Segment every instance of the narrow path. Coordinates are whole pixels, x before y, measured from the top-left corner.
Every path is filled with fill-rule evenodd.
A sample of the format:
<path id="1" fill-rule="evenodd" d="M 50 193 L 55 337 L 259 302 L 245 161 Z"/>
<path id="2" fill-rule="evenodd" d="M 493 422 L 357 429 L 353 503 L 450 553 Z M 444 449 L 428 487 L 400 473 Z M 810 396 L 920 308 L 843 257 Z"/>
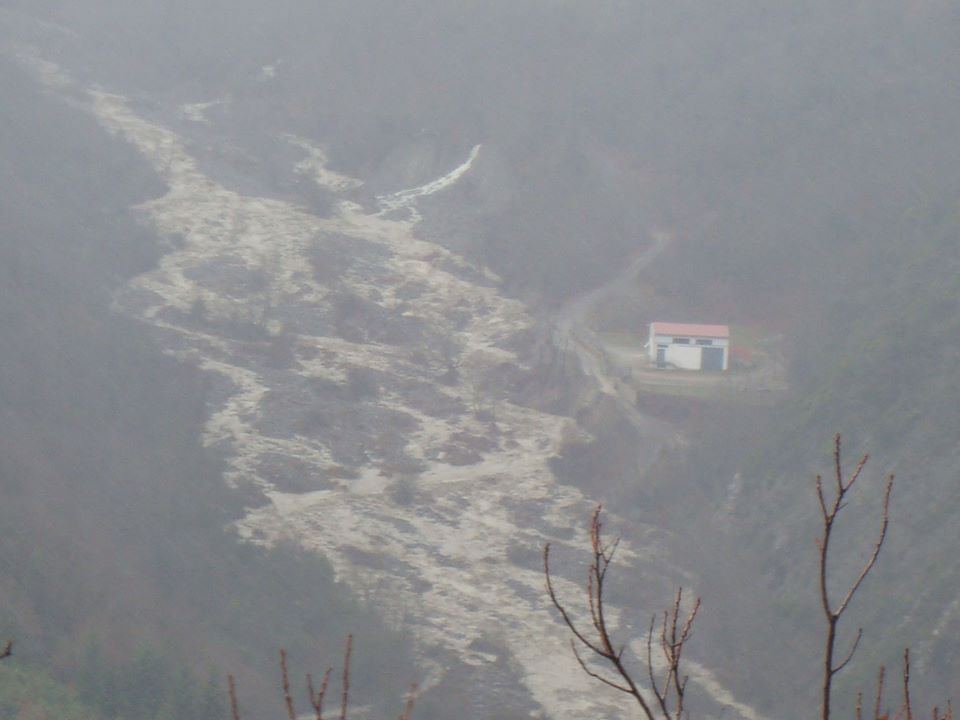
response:
<path id="1" fill-rule="evenodd" d="M 601 304 L 631 289 L 640 273 L 653 263 L 670 241 L 670 235 L 660 232 L 654 232 L 650 246 L 636 255 L 628 265 L 608 282 L 565 303 L 557 313 L 554 322 L 553 342 L 559 352 L 573 354 L 584 373 L 595 382 L 598 391 L 613 399 L 622 415 L 643 441 L 643 447 L 638 456 L 638 477 L 642 478 L 655 460 L 661 446 L 675 434 L 668 425 L 643 415 L 636 407 L 633 400 L 620 387 L 620 381 L 611 373 L 606 359 L 609 351 L 602 339 L 589 327 L 588 320 L 595 309 Z"/>

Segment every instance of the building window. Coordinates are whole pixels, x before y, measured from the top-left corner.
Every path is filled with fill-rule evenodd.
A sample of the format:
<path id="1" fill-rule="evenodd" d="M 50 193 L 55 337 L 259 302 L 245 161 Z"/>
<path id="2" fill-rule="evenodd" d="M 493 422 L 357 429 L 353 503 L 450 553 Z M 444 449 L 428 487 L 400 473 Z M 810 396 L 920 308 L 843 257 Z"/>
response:
<path id="1" fill-rule="evenodd" d="M 709 346 L 713 344 L 713 340 L 709 339 L 697 339 L 696 342 L 697 345 L 705 346 Z"/>
<path id="2" fill-rule="evenodd" d="M 690 338 L 679 338 L 675 337 L 673 340 L 673 344 L 689 345 L 691 342 Z"/>

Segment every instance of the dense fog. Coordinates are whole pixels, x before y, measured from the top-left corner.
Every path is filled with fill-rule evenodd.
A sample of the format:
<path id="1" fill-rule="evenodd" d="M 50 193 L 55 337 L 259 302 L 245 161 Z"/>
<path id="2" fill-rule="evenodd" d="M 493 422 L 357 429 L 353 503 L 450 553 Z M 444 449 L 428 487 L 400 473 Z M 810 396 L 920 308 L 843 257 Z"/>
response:
<path id="1" fill-rule="evenodd" d="M 345 644 L 351 636 L 350 704 L 355 718 L 396 715 L 411 696 L 414 719 L 640 717 L 632 699 L 587 676 L 579 666 L 544 585 L 543 546 L 550 542 L 554 585 L 577 619 L 590 618 L 583 596 L 592 509 L 602 502 L 607 533 L 623 537 L 604 596 L 611 626 L 634 676 L 647 687 L 646 629 L 682 588 L 704 601 L 684 655 L 690 717 L 805 718 L 819 709 L 825 629 L 814 540 L 822 530 L 814 477 L 833 478 L 835 434 L 843 436 L 843 471 L 871 455 L 834 535 L 827 578 L 834 597 L 857 576 L 876 540 L 885 477 L 895 474 L 888 531 L 878 559 L 840 622 L 840 658 L 863 627 L 855 658 L 835 679 L 834 714 L 852 713 L 858 690 L 872 699 L 878 666 L 888 666 L 889 702 L 896 710 L 901 653 L 909 645 L 917 712 L 959 695 L 960 565 L 957 548 L 960 333 L 960 11 L 941 0 L 657 2 L 203 0 L 0 0 L 0 640 L 13 639 L 13 655 L 0 660 L 0 716 L 222 720 L 231 716 L 226 676 L 234 675 L 242 717 L 287 717 L 277 652 L 285 648 L 297 713 L 311 711 L 301 678 L 332 670 L 326 706 L 339 712 Z"/>

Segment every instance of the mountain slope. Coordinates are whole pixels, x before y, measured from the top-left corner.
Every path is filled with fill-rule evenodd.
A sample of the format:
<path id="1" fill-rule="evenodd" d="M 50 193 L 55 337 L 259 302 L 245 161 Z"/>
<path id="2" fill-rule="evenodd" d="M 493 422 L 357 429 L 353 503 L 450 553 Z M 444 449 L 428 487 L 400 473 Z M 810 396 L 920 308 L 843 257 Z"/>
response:
<path id="1" fill-rule="evenodd" d="M 14 664 L 41 667 L 84 692 L 113 677 L 112 703 L 133 703 L 146 713 L 143 686 L 125 682 L 120 669 L 147 646 L 163 657 L 153 661 L 156 696 L 176 691 L 184 702 L 202 689 L 213 667 L 222 689 L 222 674 L 230 670 L 242 677 L 242 693 L 252 709 L 273 708 L 276 646 L 286 644 L 296 662 L 318 666 L 339 656 L 344 633 L 357 631 L 358 650 L 371 656 L 356 678 L 360 693 L 385 704 L 395 702 L 406 681 L 384 682 L 379 669 L 405 656 L 399 640 L 381 627 L 373 615 L 353 606 L 322 561 L 289 551 L 267 553 L 241 548 L 221 527 L 240 513 L 241 503 L 223 490 L 220 459 L 198 443 L 210 384 L 194 369 L 168 358 L 139 325 L 111 311 L 112 291 L 126 278 L 149 269 L 161 254 L 164 244 L 130 216 L 129 207 L 163 191 L 163 185 L 140 159 L 63 100 L 38 91 L 36 81 L 3 59 L 0 165 L 4 189 L 0 203 L 0 282 L 4 299 L 0 311 L 3 358 L 0 368 L 0 491 L 2 635 L 15 639 Z M 181 706 L 181 717 L 206 717 L 198 695 L 195 706 Z M 298 597 L 309 592 L 317 605 L 304 605 Z M 92 704 L 106 717 L 114 717 L 105 705 Z M 216 690 L 220 711 L 225 709 L 221 690 Z M 197 675 L 181 682 L 185 669 Z"/>

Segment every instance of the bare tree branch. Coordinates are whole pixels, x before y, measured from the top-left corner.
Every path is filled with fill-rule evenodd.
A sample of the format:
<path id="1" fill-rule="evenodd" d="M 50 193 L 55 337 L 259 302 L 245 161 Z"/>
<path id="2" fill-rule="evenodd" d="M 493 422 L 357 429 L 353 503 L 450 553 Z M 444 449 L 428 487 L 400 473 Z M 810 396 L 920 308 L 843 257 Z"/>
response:
<path id="1" fill-rule="evenodd" d="M 882 520 L 880 532 L 870 557 L 864 566 L 856 580 L 851 587 L 836 611 L 839 616 L 846 608 L 853 596 L 857 591 L 867 575 L 876 563 L 878 557 L 885 538 L 889 520 L 889 502 L 894 476 L 890 474 L 885 488 L 882 508 L 883 508 Z"/>
<path id="2" fill-rule="evenodd" d="M 546 543 L 544 550 L 544 564 L 546 581 L 546 585 L 549 597 L 552 603 L 560 613 L 564 622 L 576 638 L 586 647 L 598 655 L 602 655 L 603 651 L 588 640 L 580 631 L 570 618 L 565 608 L 559 601 L 553 587 L 549 567 L 549 560 L 550 544 Z M 592 589 L 588 582 L 588 591 L 592 600 Z"/>
<path id="3" fill-rule="evenodd" d="M 834 457 L 835 489 L 832 499 L 827 499 L 821 475 L 816 477 L 815 490 L 821 513 L 822 533 L 816 542 L 819 553 L 819 584 L 821 604 L 827 623 L 823 667 L 821 720 L 829 720 L 833 677 L 847 666 L 852 659 L 862 636 L 862 628 L 858 632 L 850 652 L 841 662 L 836 663 L 834 658 L 839 620 L 869 573 L 875 565 L 884 542 L 889 522 L 889 504 L 894 476 L 889 476 L 883 496 L 881 525 L 877 540 L 868 559 L 838 605 L 831 604 L 828 586 L 828 564 L 831 541 L 836 520 L 840 512 L 846 505 L 847 495 L 860 476 L 868 460 L 868 454 L 862 457 L 848 480 L 844 481 L 841 447 L 841 436 L 836 434 L 834 446 Z"/>
<path id="4" fill-rule="evenodd" d="M 881 665 L 878 672 L 877 687 L 874 710 L 873 716 L 874 720 L 881 720 L 881 713 L 882 699 L 885 676 L 885 667 Z"/>
<path id="5" fill-rule="evenodd" d="M 353 635 L 351 634 L 347 636 L 344 654 L 344 664 L 342 678 L 342 686 L 341 709 L 340 720 L 346 720 L 349 701 L 350 673 L 350 662 L 352 653 Z"/>
<path id="6" fill-rule="evenodd" d="M 605 583 L 609 569 L 619 544 L 619 538 L 604 544 L 600 516 L 601 509 L 598 505 L 592 516 L 590 528 L 590 538 L 592 558 L 585 585 L 586 602 L 593 630 L 589 635 L 574 622 L 565 606 L 560 602 L 553 584 L 550 569 L 550 544 L 544 547 L 544 570 L 548 596 L 572 635 L 571 647 L 578 663 L 586 675 L 634 698 L 648 720 L 656 720 L 655 708 L 664 720 L 679 720 L 683 716 L 686 680 L 680 673 L 680 664 L 683 648 L 690 636 L 693 622 L 700 605 L 697 598 L 689 615 L 681 621 L 682 601 L 682 588 L 678 591 L 671 609 L 664 613 L 660 637 L 660 647 L 666 669 L 664 682 L 660 685 L 655 679 L 652 648 L 656 617 L 652 618 L 647 638 L 647 663 L 652 699 L 639 688 L 623 661 L 625 645 L 614 642 L 610 634 L 605 611 Z M 580 647 L 585 648 L 612 668 L 620 680 L 613 680 L 590 667 L 580 651 Z"/>
<path id="7" fill-rule="evenodd" d="M 322 679 L 320 690 L 316 693 L 314 690 L 312 675 L 308 673 L 306 676 L 307 689 L 311 704 L 315 712 L 315 720 L 323 720 L 323 704 L 332 671 L 332 668 L 327 668 Z"/>
<path id="8" fill-rule="evenodd" d="M 408 691 L 405 704 L 402 713 L 398 716 L 398 720 L 411 720 L 417 693 L 418 687 L 417 683 L 413 683 Z"/>
<path id="9" fill-rule="evenodd" d="M 324 720 L 323 707 L 333 669 L 327 668 L 323 676 L 319 691 L 315 691 L 312 675 L 308 673 L 305 678 L 308 697 L 315 714 L 315 720 Z M 346 720 L 349 706 L 350 674 L 350 666 L 352 654 L 353 636 L 348 634 L 345 643 L 340 716 L 340 720 Z M 298 720 L 295 708 L 290 685 L 286 650 L 281 648 L 279 654 L 281 677 L 287 720 Z M 236 682 L 233 675 L 228 675 L 228 689 L 231 712 L 231 720 L 241 720 L 237 698 Z M 406 695 L 403 709 L 397 720 L 411 720 L 416 697 L 417 685 L 413 684 Z"/>
<path id="10" fill-rule="evenodd" d="M 587 675 L 596 679 L 613 688 L 628 694 L 631 693 L 631 688 L 621 685 L 602 676 L 590 668 L 583 659 L 578 650 L 575 643 L 571 640 L 571 648 L 576 659 L 581 668 Z"/>
<path id="11" fill-rule="evenodd" d="M 282 647 L 279 652 L 282 684 L 288 720 L 297 720 L 297 718 L 290 689 L 289 677 L 286 659 L 286 651 Z"/>
<path id="12" fill-rule="evenodd" d="M 240 720 L 240 716 L 236 692 L 236 688 L 234 676 L 231 673 L 228 677 L 228 690 L 231 709 L 231 716 L 232 720 Z"/>
<path id="13" fill-rule="evenodd" d="M 910 680 L 910 657 L 909 648 L 906 648 L 904 652 L 903 686 L 904 702 L 904 708 L 906 720 L 912 720 L 913 716 L 911 703 L 909 686 Z"/>
<path id="14" fill-rule="evenodd" d="M 858 628 L 857 634 L 850 650 L 848 654 L 843 661 L 836 665 L 836 672 L 840 672 L 851 660 L 857 649 L 863 634 L 862 628 Z"/>

